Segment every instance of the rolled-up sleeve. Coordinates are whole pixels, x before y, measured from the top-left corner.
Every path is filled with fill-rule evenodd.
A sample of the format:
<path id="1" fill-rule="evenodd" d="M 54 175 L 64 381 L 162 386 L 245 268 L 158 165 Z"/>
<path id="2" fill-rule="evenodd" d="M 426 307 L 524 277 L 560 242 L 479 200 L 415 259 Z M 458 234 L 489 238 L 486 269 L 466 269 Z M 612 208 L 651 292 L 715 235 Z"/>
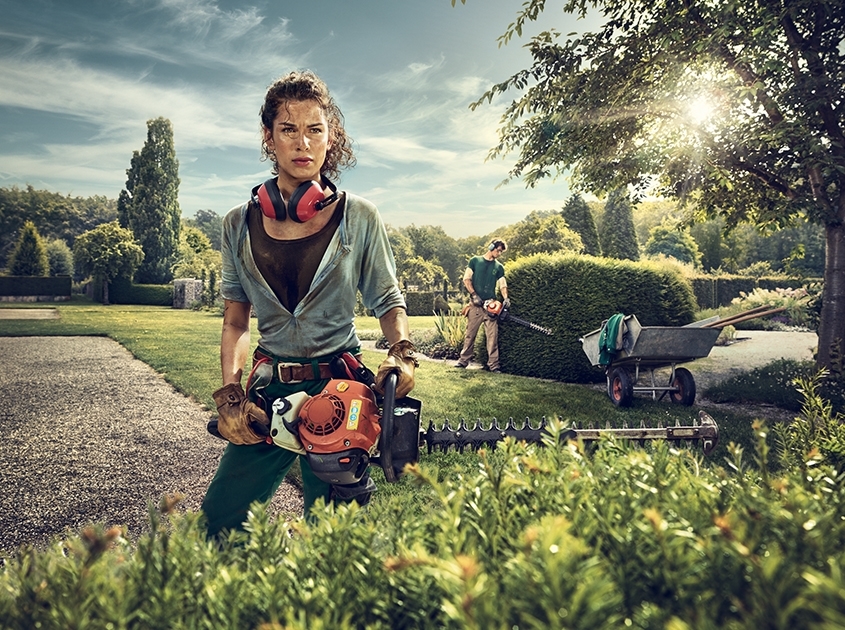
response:
<path id="1" fill-rule="evenodd" d="M 395 261 L 386 230 L 380 216 L 373 207 L 368 221 L 367 242 L 362 259 L 362 265 L 360 279 L 358 287 L 361 293 L 364 306 L 368 309 L 372 310 L 375 317 L 379 318 L 395 307 L 406 308 L 406 303 L 397 282 Z"/>
<path id="2" fill-rule="evenodd" d="M 250 301 L 241 283 L 237 270 L 235 259 L 238 254 L 239 239 L 238 231 L 244 224 L 242 214 L 246 211 L 245 206 L 240 206 L 231 210 L 224 219 L 222 228 L 221 241 L 222 267 L 220 292 L 224 299 L 241 302 L 246 302 Z"/>

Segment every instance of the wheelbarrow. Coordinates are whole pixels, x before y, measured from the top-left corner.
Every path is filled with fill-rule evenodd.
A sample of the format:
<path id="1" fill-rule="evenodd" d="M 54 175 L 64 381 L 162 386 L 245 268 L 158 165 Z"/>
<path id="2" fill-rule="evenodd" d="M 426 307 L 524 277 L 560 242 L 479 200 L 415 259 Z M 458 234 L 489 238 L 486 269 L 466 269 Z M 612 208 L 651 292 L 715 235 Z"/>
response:
<path id="1" fill-rule="evenodd" d="M 607 364 L 602 364 L 599 340 L 602 328 L 593 331 L 580 338 L 583 350 L 593 366 L 603 366 L 606 370 L 608 395 L 615 406 L 624 407 L 631 406 L 635 393 L 651 393 L 652 399 L 659 400 L 668 394 L 672 402 L 689 406 L 694 403 L 696 392 L 694 377 L 688 369 L 675 366 L 708 356 L 722 329 L 713 325 L 718 317 L 698 321 L 683 327 L 642 326 L 634 314 L 622 317 L 622 344 Z M 668 381 L 659 385 L 654 370 L 670 367 Z M 641 373 L 648 373 L 651 381 L 647 384 L 640 384 Z"/>

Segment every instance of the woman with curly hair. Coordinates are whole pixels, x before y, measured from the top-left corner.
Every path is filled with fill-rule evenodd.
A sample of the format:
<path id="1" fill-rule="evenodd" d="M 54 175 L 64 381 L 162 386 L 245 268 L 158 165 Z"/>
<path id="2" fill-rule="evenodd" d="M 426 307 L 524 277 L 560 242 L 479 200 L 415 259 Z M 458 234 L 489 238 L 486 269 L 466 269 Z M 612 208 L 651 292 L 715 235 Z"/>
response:
<path id="1" fill-rule="evenodd" d="M 271 84 L 260 111 L 263 157 L 271 161 L 273 177 L 253 189 L 251 200 L 231 210 L 224 219 L 222 242 L 223 265 L 221 291 L 225 303 L 220 351 L 223 386 L 213 394 L 219 413 L 215 432 L 229 441 L 202 505 L 210 536 L 242 527 L 252 501 L 269 501 L 298 457 L 301 466 L 306 517 L 317 499 L 366 502 L 376 487 L 367 474 L 356 486 L 331 486 L 315 476 L 294 443 L 290 451 L 267 441 L 272 401 L 301 391 L 311 396 L 320 393 L 337 368 L 337 357 L 360 356 L 360 343 L 354 328 L 354 311 L 359 290 L 364 304 L 376 316 L 391 347 L 375 378 L 374 388 L 381 392 L 388 373 L 398 372 L 397 398 L 413 389 L 416 360 L 410 340 L 404 299 L 396 281 L 395 264 L 384 225 L 374 204 L 338 187 L 331 181 L 356 162 L 344 125 L 342 115 L 323 81 L 310 71 L 292 72 Z M 245 390 L 241 383 L 250 348 L 250 312 L 257 317 L 259 336 Z"/>

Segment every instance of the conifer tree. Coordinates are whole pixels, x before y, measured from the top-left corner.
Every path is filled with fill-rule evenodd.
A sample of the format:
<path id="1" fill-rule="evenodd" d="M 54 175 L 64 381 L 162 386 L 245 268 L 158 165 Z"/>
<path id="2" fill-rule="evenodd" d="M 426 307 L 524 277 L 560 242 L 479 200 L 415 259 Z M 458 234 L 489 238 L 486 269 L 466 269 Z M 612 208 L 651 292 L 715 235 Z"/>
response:
<path id="1" fill-rule="evenodd" d="M 604 210 L 604 215 L 602 223 L 601 248 L 604 256 L 618 259 L 639 260 L 639 249 L 633 219 L 633 212 L 627 192 L 624 188 L 617 188 L 608 195 Z"/>
<path id="2" fill-rule="evenodd" d="M 135 280 L 139 283 L 163 284 L 172 281 L 172 268 L 177 259 L 181 221 L 181 212 L 178 201 L 178 191 L 180 180 L 178 174 L 178 161 L 175 156 L 172 125 L 169 120 L 161 117 L 147 121 L 148 130 L 146 143 L 140 152 L 133 152 L 125 189 L 121 191 L 118 201 L 118 217 L 120 225 L 131 230 L 144 252 L 144 259 L 135 273 Z"/>
<path id="3" fill-rule="evenodd" d="M 566 222 L 568 227 L 580 235 L 584 248 L 584 253 L 587 254 L 597 256 L 601 255 L 601 251 L 598 233 L 595 221 L 588 205 L 580 195 L 576 193 L 571 196 L 562 209 L 561 213 Z"/>
<path id="4" fill-rule="evenodd" d="M 47 276 L 49 272 L 49 263 L 44 243 L 33 222 L 26 221 L 21 230 L 18 240 L 10 257 L 8 267 L 10 275 L 21 276 Z"/>

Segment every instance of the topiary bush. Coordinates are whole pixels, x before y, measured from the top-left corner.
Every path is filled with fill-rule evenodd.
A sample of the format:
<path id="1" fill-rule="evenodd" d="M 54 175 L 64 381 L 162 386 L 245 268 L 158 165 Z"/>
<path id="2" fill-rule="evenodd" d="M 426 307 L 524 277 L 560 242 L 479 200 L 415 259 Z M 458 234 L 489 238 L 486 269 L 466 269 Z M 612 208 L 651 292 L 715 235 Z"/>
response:
<path id="1" fill-rule="evenodd" d="M 515 374 L 574 382 L 586 382 L 603 380 L 603 371 L 590 365 L 579 340 L 581 336 L 600 327 L 602 321 L 616 313 L 635 314 L 643 326 L 681 326 L 693 321 L 695 301 L 690 285 L 674 265 L 650 261 L 636 262 L 571 255 L 540 255 L 519 259 L 506 267 L 509 296 L 512 301 L 511 311 L 513 315 L 553 330 L 553 336 L 547 336 L 512 323 L 505 322 L 500 325 L 499 343 L 503 370 Z"/>

